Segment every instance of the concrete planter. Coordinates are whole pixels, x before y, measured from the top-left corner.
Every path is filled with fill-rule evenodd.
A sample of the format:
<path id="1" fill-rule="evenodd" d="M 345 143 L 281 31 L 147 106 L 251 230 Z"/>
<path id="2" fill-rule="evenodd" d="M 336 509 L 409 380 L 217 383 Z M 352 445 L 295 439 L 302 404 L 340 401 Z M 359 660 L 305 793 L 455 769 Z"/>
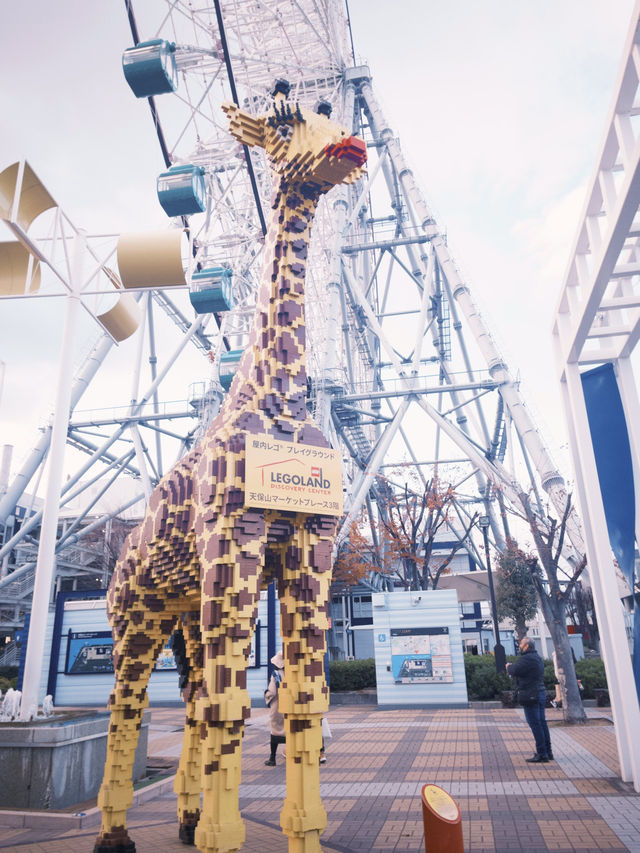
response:
<path id="1" fill-rule="evenodd" d="M 368 704 L 377 705 L 377 690 L 374 688 L 368 688 L 358 691 L 330 692 L 330 706 L 341 705 L 351 705 Z"/>
<path id="2" fill-rule="evenodd" d="M 0 752 L 2 756 L 2 772 L 0 776 L 0 806 L 5 808 L 30 809 L 59 809 L 92 799 L 97 795 L 102 779 L 105 762 L 109 714 L 92 712 L 84 714 L 76 712 L 71 714 L 62 714 L 56 718 L 27 723 L 0 723 Z M 145 712 L 135 759 L 133 780 L 141 778 L 146 771 L 149 712 Z"/>

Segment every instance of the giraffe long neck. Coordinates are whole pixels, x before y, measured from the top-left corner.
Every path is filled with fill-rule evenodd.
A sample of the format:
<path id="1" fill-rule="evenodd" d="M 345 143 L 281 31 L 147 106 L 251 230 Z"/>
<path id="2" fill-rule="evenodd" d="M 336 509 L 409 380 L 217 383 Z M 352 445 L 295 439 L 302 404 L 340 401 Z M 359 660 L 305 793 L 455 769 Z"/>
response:
<path id="1" fill-rule="evenodd" d="M 241 364 L 240 368 L 260 398 L 260 406 L 267 415 L 302 420 L 306 417 L 307 376 L 306 372 L 305 293 L 306 263 L 310 231 L 317 204 L 317 197 L 307 198 L 298 190 L 280 187 L 275 194 L 265 250 L 265 257 L 257 303 L 252 340 L 245 364 Z"/>

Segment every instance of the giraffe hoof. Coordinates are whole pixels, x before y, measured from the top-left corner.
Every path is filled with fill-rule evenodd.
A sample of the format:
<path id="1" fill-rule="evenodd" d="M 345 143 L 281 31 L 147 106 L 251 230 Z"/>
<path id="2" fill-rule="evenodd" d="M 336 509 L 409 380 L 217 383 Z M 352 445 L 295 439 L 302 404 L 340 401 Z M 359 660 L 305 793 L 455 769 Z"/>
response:
<path id="1" fill-rule="evenodd" d="M 178 835 L 180 841 L 184 844 L 193 846 L 195 843 L 195 834 L 196 824 L 181 824 L 179 827 L 179 831 Z"/>
<path id="2" fill-rule="evenodd" d="M 178 835 L 181 842 L 187 845 L 194 846 L 195 844 L 195 831 L 199 820 L 200 814 L 199 809 L 192 812 L 184 812 L 179 820 L 179 831 Z"/>
<path id="3" fill-rule="evenodd" d="M 94 846 L 93 853 L 136 853 L 135 843 L 129 840 L 125 842 L 117 843 L 115 844 L 98 840 Z"/>

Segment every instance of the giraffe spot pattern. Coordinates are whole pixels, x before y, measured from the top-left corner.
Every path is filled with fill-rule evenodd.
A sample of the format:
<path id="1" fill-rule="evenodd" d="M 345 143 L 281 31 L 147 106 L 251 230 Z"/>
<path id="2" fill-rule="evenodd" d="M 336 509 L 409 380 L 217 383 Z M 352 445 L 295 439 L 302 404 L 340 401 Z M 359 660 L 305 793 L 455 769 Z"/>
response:
<path id="1" fill-rule="evenodd" d="M 145 518 L 125 542 L 106 598 L 114 637 L 115 686 L 108 701 L 111 715 L 104 781 L 98 798 L 103 823 L 93 853 L 102 853 L 131 844 L 126 826 L 126 813 L 132 797 L 131 772 L 148 680 L 158 653 L 176 625 L 182 628 L 183 643 L 174 645 L 186 713 L 184 745 L 176 777 L 179 822 L 203 853 L 239 848 L 243 834 L 238 798 L 242 733 L 251 708 L 246 688 L 246 666 L 261 587 L 272 580 L 277 581 L 286 664 L 279 700 L 287 723 L 287 760 L 304 781 L 289 792 L 280 823 L 298 847 L 308 834 L 315 839 L 324 826 L 318 776 L 321 713 L 329 706 L 323 668 L 332 547 L 337 518 L 245 507 L 245 436 L 265 433 L 286 441 L 326 448 L 326 440 L 307 412 L 306 392 L 304 288 L 309 239 L 318 198 L 333 185 L 358 178 L 361 168 L 354 160 L 345 165 L 337 155 L 346 132 L 326 118 L 287 103 L 281 92 L 272 115 L 255 118 L 234 105 L 224 105 L 233 135 L 244 143 L 264 146 L 273 166 L 272 209 L 253 330 L 228 394 L 200 444 L 160 481 L 150 498 Z M 318 816 L 301 824 L 296 815 L 303 811 Z M 299 800 L 299 790 L 306 790 L 304 803 Z M 286 134 L 274 132 L 286 124 Z"/>

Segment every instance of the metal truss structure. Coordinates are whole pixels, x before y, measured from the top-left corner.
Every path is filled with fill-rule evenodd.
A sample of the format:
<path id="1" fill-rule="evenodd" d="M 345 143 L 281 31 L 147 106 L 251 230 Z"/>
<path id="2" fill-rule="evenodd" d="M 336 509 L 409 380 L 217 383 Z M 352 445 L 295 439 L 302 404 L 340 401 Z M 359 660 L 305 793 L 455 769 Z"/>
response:
<path id="1" fill-rule="evenodd" d="M 640 542 L 640 503 L 637 498 L 640 481 L 640 406 L 634 368 L 640 336 L 640 127 L 640 2 L 634 10 L 614 96 L 596 166 L 569 261 L 554 324 L 554 346 L 576 476 L 576 486 L 586 530 L 586 551 L 615 721 L 622 778 L 640 790 L 640 750 L 637 735 L 640 725 L 640 713 L 626 634 L 620 608 L 620 597 L 611 559 L 611 549 L 580 373 L 596 365 L 612 364 L 625 415 L 635 482 L 635 542 Z M 635 619 L 637 624 L 640 600 L 637 569 L 634 582 L 632 568 L 630 585 L 635 588 Z"/>
<path id="2" fill-rule="evenodd" d="M 339 540 L 363 510 L 371 514 L 412 471 L 418 484 L 435 475 L 455 488 L 457 499 L 452 535 L 467 525 L 475 503 L 490 517 L 494 541 L 504 542 L 504 514 L 495 508 L 501 500 L 518 508 L 520 493 L 531 494 L 542 518 L 547 499 L 561 517 L 567 500 L 565 485 L 526 406 L 519 389 L 451 255 L 444 232 L 434 218 L 377 99 L 370 69 L 355 62 L 343 0 L 222 0 L 200 3 L 126 1 L 133 43 L 161 39 L 172 45 L 178 80 L 176 91 L 147 99 L 167 166 L 194 164 L 204 170 L 208 201 L 204 213 L 168 220 L 168 231 L 188 227 L 186 281 L 201 267 L 224 265 L 232 270 L 236 307 L 225 314 L 191 316 L 184 288 L 130 288 L 144 315 L 134 370 L 132 402 L 112 417 L 73 418 L 74 408 L 89 383 L 101 381 L 99 371 L 115 341 L 102 329 L 71 385 L 67 441 L 89 456 L 64 485 L 62 500 L 92 484 L 94 497 L 121 474 L 131 474 L 139 486 L 111 512 L 94 519 L 90 500 L 70 538 L 58 533 L 55 553 L 145 496 L 162 473 L 169 442 L 177 442 L 172 451 L 177 456 L 194 441 L 222 398 L 218 367 L 225 354 L 243 348 L 249 328 L 260 266 L 270 186 L 263 152 L 240 147 L 228 134 L 221 103 L 232 99 L 252 113 L 266 110 L 276 78 L 286 78 L 292 84 L 291 98 L 308 107 L 325 100 L 333 106 L 332 117 L 365 138 L 369 153 L 368 177 L 358 184 L 333 190 L 319 209 L 307 269 L 309 405 L 327 437 L 344 455 L 345 512 Z M 36 239 L 6 210 L 3 216 L 17 239 L 55 279 L 49 287 L 67 287 L 93 317 L 92 298 L 111 298 L 119 281 L 115 263 L 116 240 L 100 239 L 98 249 L 53 206 L 48 242 Z M 49 426 L 0 501 L 0 524 L 6 525 L 0 562 L 37 529 L 41 519 L 36 512 L 13 534 L 7 522 L 48 455 L 52 431 Z M 194 349 L 212 375 L 209 383 L 187 405 L 165 412 L 159 400 L 165 374 Z M 10 628 L 28 600 L 32 561 L 0 580 L 1 623 Z M 173 353 L 157 368 L 156 327 L 162 322 L 178 334 Z M 54 251 L 68 260 L 79 251 L 85 258 L 80 276 L 54 259 Z M 579 521 L 573 514 L 568 530 L 574 552 L 584 552 Z M 154 371 L 147 389 L 139 389 L 144 347 Z M 61 221 L 79 244 L 78 250 L 63 247 Z M 145 429 L 155 437 L 148 447 L 142 436 Z M 482 551 L 469 542 L 482 566 Z M 193 414 L 203 416 L 194 428 Z"/>

